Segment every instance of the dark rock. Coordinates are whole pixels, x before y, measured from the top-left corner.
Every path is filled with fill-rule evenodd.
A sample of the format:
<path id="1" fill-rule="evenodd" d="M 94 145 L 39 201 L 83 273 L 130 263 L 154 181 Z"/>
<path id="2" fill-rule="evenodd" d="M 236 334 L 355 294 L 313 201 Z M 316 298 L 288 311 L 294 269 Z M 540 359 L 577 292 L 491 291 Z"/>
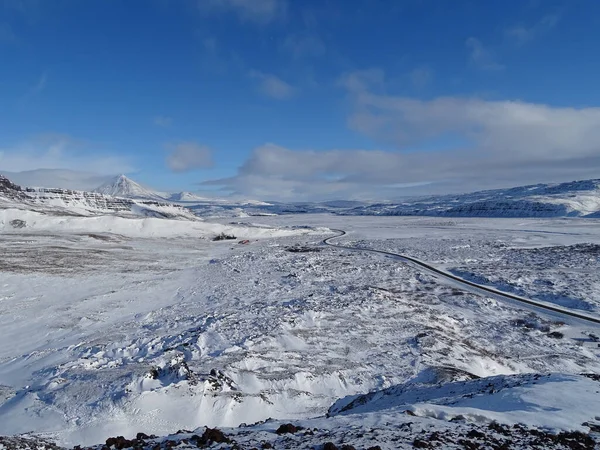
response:
<path id="1" fill-rule="evenodd" d="M 416 448 L 423 448 L 427 449 L 430 448 L 430 444 L 427 442 L 417 438 L 413 442 L 413 447 Z"/>
<path id="2" fill-rule="evenodd" d="M 112 437 L 107 439 L 106 442 L 106 446 L 109 448 L 113 447 L 117 449 L 118 450 L 134 447 L 132 446 L 136 443 L 133 441 L 125 439 L 122 435 L 117 437 Z"/>
<path id="3" fill-rule="evenodd" d="M 224 233 L 222 233 L 211 239 L 214 241 L 230 240 L 234 240 L 237 239 L 236 236 L 232 235 L 228 235 Z"/>
<path id="4" fill-rule="evenodd" d="M 195 441 L 197 446 L 201 447 L 213 444 L 214 443 L 231 443 L 231 440 L 221 431 L 217 429 L 206 428 L 202 436 L 194 435 L 190 438 L 191 441 Z"/>
<path id="5" fill-rule="evenodd" d="M 348 444 L 343 445 L 340 449 L 341 450 L 355 450 L 357 449 L 353 446 Z"/>
<path id="6" fill-rule="evenodd" d="M 264 442 L 262 445 L 262 449 L 271 449 L 273 448 L 272 444 L 268 442 Z"/>
<path id="7" fill-rule="evenodd" d="M 16 229 L 20 229 L 25 228 L 27 224 L 25 221 L 18 219 L 14 219 L 9 222 L 12 227 Z"/>
<path id="8" fill-rule="evenodd" d="M 476 430 L 471 430 L 467 435 L 467 437 L 472 438 L 476 438 L 478 439 L 485 438 L 486 435 L 483 433 Z"/>
<path id="9" fill-rule="evenodd" d="M 461 445 L 466 449 L 469 450 L 476 450 L 480 448 L 481 447 L 478 443 L 462 439 L 457 442 Z"/>
<path id="10" fill-rule="evenodd" d="M 137 433 L 136 438 L 138 440 L 145 440 L 150 439 L 150 436 L 149 436 L 142 432 L 138 432 L 140 433 Z"/>
<path id="11" fill-rule="evenodd" d="M 435 431 L 437 432 L 433 432 L 429 437 L 429 441 L 442 441 L 444 440 L 442 435 L 439 432 Z"/>
<path id="12" fill-rule="evenodd" d="M 497 422 L 493 422 L 488 425 L 489 429 L 503 435 L 508 435 L 510 434 L 507 427 L 504 425 L 500 424 Z"/>
<path id="13" fill-rule="evenodd" d="M 315 252 L 319 252 L 322 250 L 321 248 L 313 247 L 293 246 L 295 247 L 287 247 L 286 251 L 294 253 L 304 253 Z"/>
<path id="14" fill-rule="evenodd" d="M 339 450 L 337 446 L 331 442 L 328 442 L 323 445 L 323 450 Z"/>
<path id="15" fill-rule="evenodd" d="M 303 428 L 295 426 L 294 425 L 289 423 L 287 424 L 282 424 L 276 431 L 276 433 L 280 435 L 285 434 L 293 434 L 297 432 Z"/>

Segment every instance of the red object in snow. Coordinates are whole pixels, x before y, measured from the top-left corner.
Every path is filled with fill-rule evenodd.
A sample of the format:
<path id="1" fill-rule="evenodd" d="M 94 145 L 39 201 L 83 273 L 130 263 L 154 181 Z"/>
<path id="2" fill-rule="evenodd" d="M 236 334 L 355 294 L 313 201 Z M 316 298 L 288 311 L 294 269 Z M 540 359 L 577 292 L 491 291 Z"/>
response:
<path id="1" fill-rule="evenodd" d="M 241 240 L 243 241 L 239 241 L 238 244 L 248 244 L 251 242 L 248 240 Z"/>

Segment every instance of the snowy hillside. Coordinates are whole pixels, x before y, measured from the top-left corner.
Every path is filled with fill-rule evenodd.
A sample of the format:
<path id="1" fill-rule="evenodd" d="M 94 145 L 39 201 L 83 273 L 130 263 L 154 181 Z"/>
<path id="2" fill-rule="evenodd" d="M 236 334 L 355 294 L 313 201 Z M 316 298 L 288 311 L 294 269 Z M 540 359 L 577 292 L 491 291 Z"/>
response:
<path id="1" fill-rule="evenodd" d="M 216 215 L 226 217 L 235 217 L 239 215 L 231 214 L 229 210 L 243 206 L 256 207 L 271 206 L 270 203 L 254 200 L 239 200 L 220 198 L 204 197 L 194 193 L 185 191 L 172 193 L 155 191 L 144 187 L 124 175 L 121 175 L 95 189 L 94 192 L 115 197 L 125 198 L 137 200 L 168 202 L 199 210 L 201 216 L 211 215 L 210 211 Z"/>
<path id="2" fill-rule="evenodd" d="M 387 203 L 368 205 L 339 212 L 345 215 L 379 215 L 420 216 L 480 217 L 593 217 L 600 212 L 600 180 L 585 180 L 558 184 L 542 184 L 457 195 L 436 196 L 417 199 L 400 203 Z"/>
<path id="3" fill-rule="evenodd" d="M 190 192 L 180 192 L 169 195 L 169 200 L 173 202 L 178 202 L 187 203 L 194 202 L 192 203 L 205 202 L 209 202 L 214 201 L 208 198 L 202 197 Z"/>
<path id="4" fill-rule="evenodd" d="M 89 447 L 94 450 L 102 450 L 104 444 L 121 448 L 131 447 L 144 450 L 176 448 L 182 450 L 214 447 L 224 449 L 256 449 L 261 448 L 315 450 L 391 450 L 420 448 L 431 449 L 562 449 L 594 450 L 598 441 L 586 430 L 599 426 L 598 420 L 590 417 L 598 412 L 600 379 L 593 375 L 529 375 L 501 376 L 464 383 L 452 383 L 441 385 L 403 385 L 360 397 L 342 413 L 335 412 L 336 404 L 327 417 L 288 421 L 271 419 L 251 425 L 217 429 L 202 427 L 192 430 L 182 430 L 164 437 L 150 436 L 140 431 L 127 437 L 109 437 L 102 444 Z M 45 439 L 18 436 L 0 439 L 0 444 L 10 449 L 45 450 L 59 450 Z"/>
<path id="5" fill-rule="evenodd" d="M 21 188 L 6 178 L 0 175 L 0 210 L 27 210 L 44 214 L 63 216 L 79 216 L 114 215 L 131 218 L 138 217 L 149 217 L 171 219 L 198 220 L 197 216 L 188 209 L 172 204 L 147 200 L 136 200 L 111 196 L 93 192 L 77 191 L 62 189 L 32 188 Z"/>
<path id="6" fill-rule="evenodd" d="M 592 218 L 600 216 L 600 180 L 586 180 L 557 184 L 544 184 L 455 195 L 435 196 L 407 200 L 400 203 L 369 203 L 353 201 L 334 201 L 315 203 L 306 202 L 298 203 L 286 203 L 274 202 L 261 204 L 260 202 L 231 204 L 225 201 L 215 201 L 210 204 L 206 203 L 190 204 L 195 213 L 200 216 L 233 217 L 247 215 L 251 216 L 330 213 L 344 215 L 409 216 L 483 217 L 530 218 L 557 217 L 585 217 Z"/>
<path id="7" fill-rule="evenodd" d="M 582 253 L 572 246 L 600 241 L 594 221 L 535 221 L 523 228 L 522 221 L 446 220 L 424 218 L 309 216 L 264 217 L 259 222 L 228 224 L 105 217 L 53 217 L 28 212 L 31 228 L 1 234 L 3 249 L 0 282 L 0 435 L 35 431 L 64 445 L 99 445 L 111 436 L 166 435 L 205 426 L 230 427 L 276 418 L 255 426 L 223 430 L 246 449 L 261 448 L 260 440 L 274 443 L 276 448 L 320 448 L 326 441 L 344 442 L 365 449 L 375 445 L 391 450 L 438 432 L 457 443 L 471 432 L 473 441 L 549 439 L 544 448 L 560 448 L 548 430 L 585 442 L 600 416 L 597 381 L 577 374 L 600 373 L 596 326 L 538 312 L 464 290 L 392 259 L 320 245 L 325 230 L 317 226 L 345 227 L 350 233 L 339 241 L 402 251 L 472 272 L 505 256 L 512 266 L 500 265 L 498 276 L 514 277 L 507 270 L 523 271 L 521 261 L 529 267 L 528 279 L 543 281 L 523 286 L 529 296 L 549 294 L 554 287 L 570 290 L 573 300 L 588 301 L 588 314 L 598 314 L 600 273 L 594 248 Z M 221 231 L 252 240 L 246 245 L 198 239 Z M 312 434 L 277 435 L 275 429 L 288 422 L 311 429 Z M 182 433 L 168 439 L 189 441 L 192 433 Z M 559 259 L 564 266 L 551 270 Z"/>
<path id="8" fill-rule="evenodd" d="M 482 217 L 540 217 L 586 217 L 593 218 L 600 214 L 600 180 L 590 180 L 576 181 L 558 184 L 541 184 L 456 195 L 433 196 L 409 200 L 399 203 L 379 203 L 371 204 L 363 202 L 343 200 L 314 203 L 309 202 L 289 203 L 209 198 L 188 192 L 182 192 L 170 194 L 153 191 L 145 188 L 124 176 L 120 176 L 95 191 L 123 198 L 168 201 L 191 209 L 197 216 L 216 218 L 276 215 L 330 213 L 344 215 L 413 216 Z"/>

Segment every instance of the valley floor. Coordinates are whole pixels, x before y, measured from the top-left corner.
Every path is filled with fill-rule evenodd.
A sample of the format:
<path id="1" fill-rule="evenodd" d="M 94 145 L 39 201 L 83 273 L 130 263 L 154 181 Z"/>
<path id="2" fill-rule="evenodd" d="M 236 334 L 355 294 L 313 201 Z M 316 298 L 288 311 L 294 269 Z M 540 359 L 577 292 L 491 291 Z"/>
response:
<path id="1" fill-rule="evenodd" d="M 462 435 L 495 422 L 535 429 L 589 432 L 600 426 L 600 382 L 587 374 L 600 374 L 599 330 L 594 325 L 525 309 L 518 305 L 472 293 L 387 257 L 327 247 L 320 243 L 328 234 L 322 227 L 345 229 L 349 233 L 337 242 L 404 253 L 483 284 L 600 316 L 600 228 L 594 220 L 572 219 L 460 219 L 299 215 L 244 218 L 237 228 L 267 226 L 298 230 L 310 226 L 306 234 L 280 233 L 241 245 L 234 241 L 213 242 L 188 236 L 165 238 L 77 232 L 30 233 L 20 230 L 0 236 L 0 434 L 34 433 L 63 445 L 97 445 L 112 436 L 134 437 L 138 432 L 166 435 L 203 426 L 234 427 L 273 418 L 328 432 L 306 437 L 306 445 L 320 445 L 327 436 L 338 441 L 346 435 L 366 448 L 366 434 L 385 429 L 371 440 L 383 448 L 397 448 L 392 431 L 413 424 L 401 442 L 412 445 L 416 433 L 442 431 Z M 248 433 L 247 446 L 256 446 L 278 421 L 227 431 L 235 437 Z M 455 386 L 452 392 L 440 392 L 440 386 Z M 405 395 L 422 389 L 420 398 Z M 359 397 L 375 390 L 378 395 Z"/>

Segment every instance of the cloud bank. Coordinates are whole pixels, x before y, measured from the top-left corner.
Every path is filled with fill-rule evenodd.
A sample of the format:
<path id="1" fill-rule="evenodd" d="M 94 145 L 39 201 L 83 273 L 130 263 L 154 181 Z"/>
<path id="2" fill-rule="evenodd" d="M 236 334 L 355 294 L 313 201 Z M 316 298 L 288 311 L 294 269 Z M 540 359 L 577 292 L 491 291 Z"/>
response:
<path id="1" fill-rule="evenodd" d="M 212 167 L 213 165 L 211 149 L 206 146 L 191 142 L 183 142 L 176 144 L 171 144 L 167 146 L 169 153 L 166 161 L 169 168 L 175 172 L 183 172 Z"/>
<path id="2" fill-rule="evenodd" d="M 101 174 L 127 173 L 134 170 L 128 158 L 109 153 L 93 144 L 79 140 L 67 135 L 50 134 L 41 136 L 31 140 L 10 146 L 0 146 L 0 169 L 9 172 L 18 172 L 39 169 L 62 169 L 91 172 Z"/>
<path id="3" fill-rule="evenodd" d="M 95 188 L 108 178 L 116 174 L 133 172 L 134 168 L 128 158 L 110 153 L 88 142 L 84 142 L 67 135 L 50 134 L 41 136 L 15 145 L 0 145 L 0 172 L 18 184 L 26 186 L 55 187 L 86 190 Z"/>
<path id="4" fill-rule="evenodd" d="M 298 200 L 344 198 L 367 199 L 392 199 L 407 195 L 458 192 L 523 184 L 600 177 L 600 108 L 593 107 L 579 108 L 556 107 L 514 100 L 490 100 L 466 97 L 440 97 L 428 100 L 382 94 L 385 77 L 381 71 L 371 70 L 348 74 L 338 83 L 348 91 L 351 106 L 347 120 L 349 128 L 371 138 L 385 147 L 386 151 L 339 149 L 325 151 L 310 149 L 294 150 L 271 144 L 256 148 L 234 177 L 206 182 L 232 192 L 274 199 Z"/>

